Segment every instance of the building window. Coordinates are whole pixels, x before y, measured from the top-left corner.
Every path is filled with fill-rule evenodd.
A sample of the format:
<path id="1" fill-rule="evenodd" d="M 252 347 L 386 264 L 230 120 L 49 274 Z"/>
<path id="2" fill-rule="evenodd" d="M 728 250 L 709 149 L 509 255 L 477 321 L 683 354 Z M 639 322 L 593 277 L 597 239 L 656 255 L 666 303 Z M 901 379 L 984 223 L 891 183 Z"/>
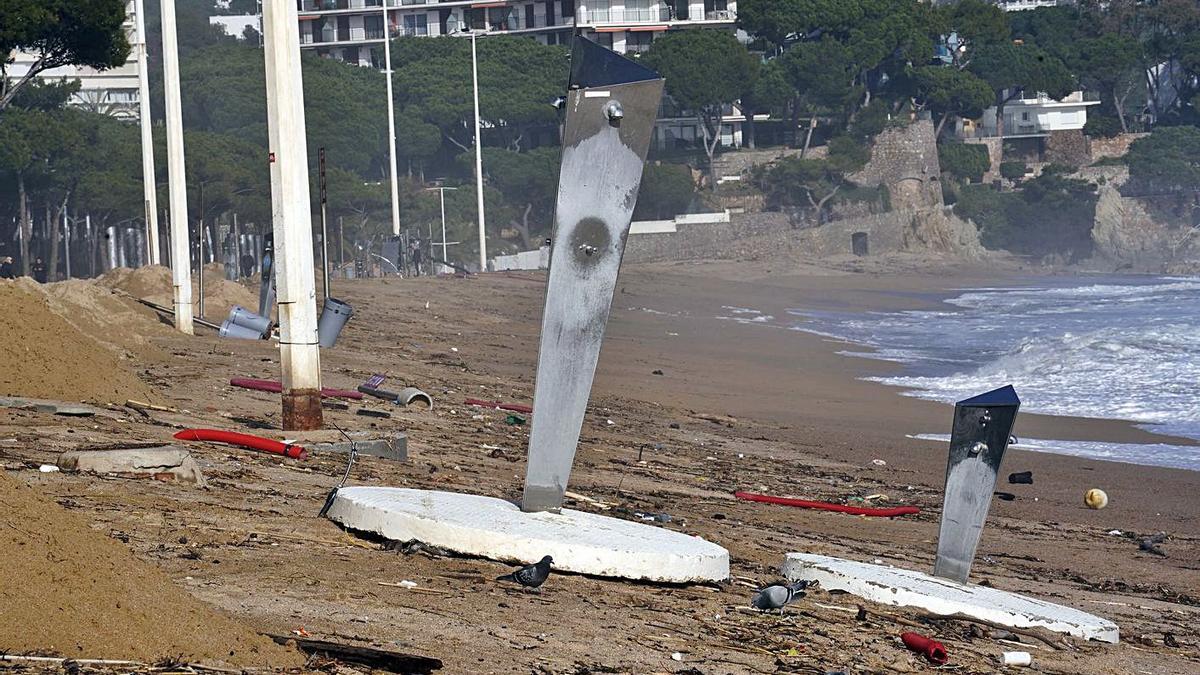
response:
<path id="1" fill-rule="evenodd" d="M 516 14 L 515 8 L 509 7 L 500 7 L 488 9 L 489 17 L 490 30 L 500 31 L 515 30 L 519 27 Z"/>
<path id="2" fill-rule="evenodd" d="M 561 11 L 560 13 L 563 18 L 570 18 L 574 17 L 574 0 L 562 0 L 561 5 Z"/>
<path id="3" fill-rule="evenodd" d="M 536 28 L 536 22 L 535 24 L 536 17 L 534 10 L 535 6 L 531 4 L 524 5 L 524 24 L 526 28 Z"/>
<path id="4" fill-rule="evenodd" d="M 649 50 L 653 37 L 654 33 L 646 31 L 640 31 L 636 32 L 626 32 L 626 53 L 642 53 Z"/>
<path id="5" fill-rule="evenodd" d="M 1030 115 L 1028 111 L 1023 111 L 1022 114 L 1022 121 L 1024 122 L 1028 122 L 1030 118 Z"/>
<path id="6" fill-rule="evenodd" d="M 384 39 L 384 21 L 382 16 L 375 16 L 365 16 L 363 19 L 365 35 L 367 39 Z"/>
<path id="7" fill-rule="evenodd" d="M 609 32 L 598 33 L 594 36 L 595 40 L 594 41 L 603 46 L 611 50 L 613 47 L 613 33 Z"/>
<path id="8" fill-rule="evenodd" d="M 427 15 L 423 13 L 418 14 L 408 14 L 403 17 L 404 23 L 404 35 L 409 36 L 424 36 L 428 35 L 428 28 Z"/>
<path id="9" fill-rule="evenodd" d="M 588 19 L 593 23 L 608 22 L 612 20 L 612 14 L 609 0 L 593 0 L 592 5 L 589 10 L 589 15 Z"/>
<path id="10" fill-rule="evenodd" d="M 624 15 L 624 21 L 646 22 L 655 20 L 655 15 L 652 11 L 651 4 L 651 0 L 626 0 Z"/>
<path id="11" fill-rule="evenodd" d="M 679 20 L 689 20 L 689 0 L 674 0 L 674 4 L 673 9 L 675 18 Z"/>

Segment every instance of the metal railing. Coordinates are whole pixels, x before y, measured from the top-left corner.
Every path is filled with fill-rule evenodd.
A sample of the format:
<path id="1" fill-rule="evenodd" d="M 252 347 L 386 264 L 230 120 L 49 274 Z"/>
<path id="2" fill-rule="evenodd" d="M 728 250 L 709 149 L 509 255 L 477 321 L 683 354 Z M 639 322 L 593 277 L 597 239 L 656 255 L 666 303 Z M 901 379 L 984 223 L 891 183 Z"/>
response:
<path id="1" fill-rule="evenodd" d="M 579 12 L 580 23 L 588 24 L 609 23 L 649 23 L 669 21 L 674 20 L 674 13 L 671 7 L 666 6 L 655 8 L 596 9 Z"/>

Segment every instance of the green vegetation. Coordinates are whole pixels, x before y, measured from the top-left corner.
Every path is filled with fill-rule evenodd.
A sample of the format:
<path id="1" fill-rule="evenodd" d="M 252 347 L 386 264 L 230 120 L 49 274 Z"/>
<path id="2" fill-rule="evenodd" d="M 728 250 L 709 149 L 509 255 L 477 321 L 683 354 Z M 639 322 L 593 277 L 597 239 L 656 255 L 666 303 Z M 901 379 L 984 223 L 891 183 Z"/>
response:
<path id="1" fill-rule="evenodd" d="M 1130 170 L 1130 177 L 1143 191 L 1154 194 L 1166 192 L 1185 193 L 1194 197 L 1200 189 L 1200 129 L 1192 126 L 1160 128 L 1150 135 L 1134 142 L 1125 158 Z"/>
<path id="2" fill-rule="evenodd" d="M 939 161 L 942 172 L 950 175 L 960 181 L 980 182 L 990 165 L 987 149 L 983 144 L 953 143 L 940 143 L 938 147 Z"/>
<path id="3" fill-rule="evenodd" d="M 999 170 L 1002 177 L 1011 181 L 1016 181 L 1022 179 L 1027 173 L 1029 169 L 1027 163 L 1020 161 L 1005 161 L 1000 164 Z"/>
<path id="4" fill-rule="evenodd" d="M 720 138 L 726 107 L 733 104 L 745 94 L 752 92 L 760 73 L 760 62 L 741 45 L 733 34 L 721 31 L 690 30 L 669 32 L 654 42 L 642 59 L 666 78 L 666 90 L 678 105 L 695 113 L 703 135 L 703 147 L 708 163 L 711 186 L 715 186 L 712 162 Z"/>
<path id="5" fill-rule="evenodd" d="M 634 213 L 634 218 L 640 220 L 654 220 L 671 218 L 678 214 L 687 212 L 689 207 L 697 197 L 696 190 L 691 171 L 687 166 L 675 164 L 648 164 L 644 170 L 637 203 Z"/>
<path id="6" fill-rule="evenodd" d="M 43 71 L 66 65 L 83 65 L 101 70 L 121 65 L 126 61 L 130 48 L 122 26 L 125 16 L 125 0 L 89 0 L 85 3 L 74 0 L 5 0 L 0 6 L 0 53 L 5 57 L 0 62 L 0 112 L 4 111 L 20 91 Z M 8 55 L 15 50 L 30 52 L 36 57 L 30 70 L 18 79 L 10 78 Z"/>
<path id="7" fill-rule="evenodd" d="M 1039 257 L 1054 253 L 1069 262 L 1087 258 L 1092 252 L 1091 230 L 1093 225 L 1096 198 L 1094 185 L 1066 177 L 1064 169 L 1051 166 L 1044 169 L 1041 175 L 1024 183 L 1024 190 L 1009 192 L 1000 192 L 987 185 L 967 185 L 960 190 L 954 208 L 956 215 L 973 220 L 979 228 L 982 242 L 987 248 L 1008 250 L 1014 253 Z"/>

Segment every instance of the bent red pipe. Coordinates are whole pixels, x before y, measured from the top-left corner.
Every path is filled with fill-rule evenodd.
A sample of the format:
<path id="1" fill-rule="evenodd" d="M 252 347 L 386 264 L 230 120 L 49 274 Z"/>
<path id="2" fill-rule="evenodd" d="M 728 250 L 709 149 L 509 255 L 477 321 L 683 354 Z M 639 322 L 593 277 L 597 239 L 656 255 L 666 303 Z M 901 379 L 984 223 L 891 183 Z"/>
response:
<path id="1" fill-rule="evenodd" d="M 880 517 L 893 517 L 905 515 L 918 514 L 921 509 L 911 506 L 904 506 L 885 508 L 860 507 L 824 502 L 781 497 L 739 491 L 735 493 L 735 497 L 744 500 L 796 507 L 830 511 L 858 515 Z"/>
<path id="2" fill-rule="evenodd" d="M 506 403 L 496 401 L 488 401 L 479 399 L 469 398 L 463 402 L 467 405 L 489 408 L 506 410 L 528 414 L 533 413 L 533 409 L 530 405 Z"/>
<path id="3" fill-rule="evenodd" d="M 300 445 L 287 444 L 267 438 L 241 433 L 209 429 L 185 429 L 174 434 L 174 438 L 181 440 L 208 441 L 224 443 L 246 448 L 285 456 L 289 458 L 302 460 L 307 458 L 307 450 Z"/>
<path id="4" fill-rule="evenodd" d="M 230 385 L 248 389 L 278 393 L 282 392 L 282 385 L 279 381 L 263 380 L 248 378 L 230 378 Z M 330 388 L 321 388 L 321 396 L 325 398 L 343 398 L 357 400 L 363 399 L 363 394 L 359 392 Z"/>
<path id="5" fill-rule="evenodd" d="M 911 650 L 922 655 L 931 662 L 938 665 L 942 665 L 948 662 L 948 654 L 945 648 L 941 643 L 916 633 L 912 632 L 905 632 L 900 636 L 903 643 Z"/>

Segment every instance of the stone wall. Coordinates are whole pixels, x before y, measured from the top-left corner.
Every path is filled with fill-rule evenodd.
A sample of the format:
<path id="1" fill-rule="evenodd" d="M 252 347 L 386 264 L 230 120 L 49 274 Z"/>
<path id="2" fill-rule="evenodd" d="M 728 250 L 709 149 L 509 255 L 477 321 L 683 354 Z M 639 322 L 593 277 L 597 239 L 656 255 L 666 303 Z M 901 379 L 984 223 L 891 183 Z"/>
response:
<path id="1" fill-rule="evenodd" d="M 761 257 L 773 245 L 763 240 L 781 242 L 793 231 L 785 214 L 774 212 L 735 214 L 729 222 L 678 225 L 676 233 L 629 235 L 623 260 L 627 262 L 642 262 L 702 259 L 740 259 Z"/>
<path id="2" fill-rule="evenodd" d="M 1125 133 L 1112 138 L 1093 137 L 1089 138 L 1090 156 L 1093 161 L 1105 158 L 1123 157 L 1128 151 L 1133 142 L 1149 135 L 1145 133 Z"/>
<path id="3" fill-rule="evenodd" d="M 1043 153 L 1043 158 L 1046 163 L 1061 164 L 1072 167 L 1080 167 L 1090 162 L 1089 145 L 1088 140 L 1081 130 L 1051 131 L 1046 138 Z"/>
<path id="4" fill-rule="evenodd" d="M 919 210 L 942 206 L 943 202 L 939 178 L 940 172 L 934 126 L 930 120 L 916 120 L 905 126 L 886 129 L 875 138 L 870 161 L 858 172 L 848 177 L 856 184 L 870 187 L 885 185 L 888 189 L 892 208 L 898 210 Z"/>

